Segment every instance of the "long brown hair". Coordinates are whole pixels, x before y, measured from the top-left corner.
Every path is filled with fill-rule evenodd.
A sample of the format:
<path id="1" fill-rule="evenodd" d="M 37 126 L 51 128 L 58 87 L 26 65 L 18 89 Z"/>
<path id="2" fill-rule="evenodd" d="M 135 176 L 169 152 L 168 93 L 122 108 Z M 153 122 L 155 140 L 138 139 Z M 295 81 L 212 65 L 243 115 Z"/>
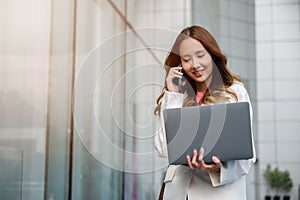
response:
<path id="1" fill-rule="evenodd" d="M 220 102 L 229 101 L 229 97 L 224 93 L 231 94 L 237 101 L 237 97 L 234 91 L 230 90 L 230 86 L 232 85 L 234 81 L 240 81 L 239 77 L 230 71 L 227 65 L 227 59 L 225 55 L 220 50 L 219 46 L 214 38 L 205 28 L 198 26 L 191 26 L 183 29 L 176 39 L 173 46 L 166 59 L 164 64 L 166 72 L 166 76 L 168 75 L 170 68 L 178 66 L 181 62 L 181 60 L 179 52 L 179 48 L 182 41 L 188 38 L 193 38 L 201 43 L 212 58 L 214 68 L 212 76 L 213 76 L 212 81 L 208 87 L 206 91 L 202 100 L 202 104 L 211 104 Z M 184 90 L 187 94 L 187 97 L 184 99 L 183 106 L 190 106 L 197 105 L 195 95 L 197 91 L 195 81 L 183 72 L 183 78 L 187 80 L 187 85 Z M 163 90 L 157 100 L 157 106 L 155 110 L 155 115 L 160 113 L 161 98 L 164 96 L 164 92 L 168 90 L 165 83 Z"/>

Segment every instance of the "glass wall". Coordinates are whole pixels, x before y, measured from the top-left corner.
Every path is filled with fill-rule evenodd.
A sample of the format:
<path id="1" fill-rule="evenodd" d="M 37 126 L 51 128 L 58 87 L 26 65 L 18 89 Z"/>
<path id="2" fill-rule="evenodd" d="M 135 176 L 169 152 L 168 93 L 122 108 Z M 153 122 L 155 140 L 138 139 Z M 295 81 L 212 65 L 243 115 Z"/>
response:
<path id="1" fill-rule="evenodd" d="M 120 37 L 118 41 L 113 41 L 113 44 L 108 44 L 105 49 L 101 49 L 101 44 L 105 39 L 125 30 L 125 23 L 120 19 L 107 1 L 93 1 L 79 0 L 77 5 L 76 42 L 76 80 L 74 88 L 75 93 L 74 100 L 74 140 L 73 182 L 72 199 L 122 199 L 123 194 L 123 172 L 110 167 L 107 162 L 102 162 L 100 157 L 103 153 L 108 155 L 112 162 L 119 166 L 123 165 L 122 155 L 114 153 L 108 141 L 123 149 L 123 133 L 114 125 L 110 107 L 111 100 L 110 91 L 113 90 L 114 85 L 126 70 L 125 67 L 124 58 L 120 54 L 120 60 L 108 60 L 112 65 L 107 67 L 107 60 L 125 48 L 125 37 Z M 124 93 L 120 93 L 117 102 L 118 115 L 122 116 L 123 109 L 120 109 L 120 104 L 124 101 L 123 98 Z M 105 140 L 105 137 L 101 137 L 100 129 L 102 125 L 110 140 Z M 119 1 L 120 11 L 124 13 L 124 5 L 125 1 Z M 100 105 L 96 105 L 99 101 Z"/>
<path id="2" fill-rule="evenodd" d="M 20 185 L 23 199 L 43 199 L 45 166 L 45 153 L 47 117 L 48 79 L 49 43 L 50 1 L 31 0 L 27 1 L 9 0 L 0 0 L 0 71 L 0 132 L 1 160 L 0 165 L 1 177 L 1 181 L 8 179 L 13 181 L 17 188 L 9 188 L 10 192 L 14 190 L 16 196 L 5 196 L 8 198 L 21 198 L 20 193 Z M 7 151 L 2 149 L 15 149 L 12 151 Z M 9 177 L 2 177 L 3 173 Z M 22 152 L 23 159 L 20 152 Z M 2 155 L 7 156 L 3 158 Z M 21 185 L 18 184 L 22 181 Z"/>
<path id="3" fill-rule="evenodd" d="M 0 145 L 22 153 L 22 163 L 3 171 L 9 175 L 12 170 L 17 177 L 11 178 L 21 184 L 14 188 L 21 199 L 156 199 L 162 182 L 162 175 L 166 168 L 167 160 L 158 157 L 153 141 L 156 131 L 157 117 L 153 115 L 156 98 L 160 93 L 164 82 L 164 72 L 163 61 L 178 32 L 190 22 L 190 1 L 175 1 L 164 3 L 158 1 L 88 0 L 31 0 L 22 3 L 16 0 L 0 1 L 1 45 L 1 70 Z M 13 165 L 6 159 L 3 163 Z M 1 181 L 6 179 L 1 176 Z"/>
<path id="4" fill-rule="evenodd" d="M 162 28 L 157 28 L 156 24 L 162 21 L 154 11 L 166 12 L 165 16 L 170 18 L 175 15 L 186 16 L 180 1 L 175 3 L 177 11 L 168 5 L 162 5 L 155 1 L 93 1 L 79 0 L 77 5 L 76 42 L 76 72 L 74 104 L 74 134 L 73 189 L 72 195 L 73 199 L 81 199 L 85 198 L 94 199 L 157 199 L 162 181 L 162 177 L 167 165 L 166 159 L 159 158 L 154 148 L 154 136 L 156 132 L 156 124 L 157 117 L 154 116 L 154 109 L 156 98 L 161 92 L 164 79 L 164 68 L 162 63 L 170 47 L 177 34 L 177 30 Z M 184 24 L 180 24 L 180 30 Z M 174 26 L 175 23 L 166 27 Z M 145 18 L 150 18 L 148 22 Z"/>
<path id="5" fill-rule="evenodd" d="M 0 197 L 6 200 L 11 200 L 20 199 L 22 195 L 22 183 L 23 161 L 23 152 L 15 149 L 11 148 L 0 147 L 0 170 L 1 168 L 0 175 Z"/>
<path id="6" fill-rule="evenodd" d="M 83 0 L 78 1 L 77 14 L 76 63 L 76 74 L 74 104 L 74 127 L 75 135 L 74 142 L 73 187 L 72 193 L 73 199 L 83 199 L 87 198 L 94 199 L 156 199 L 162 182 L 162 171 L 166 165 L 166 160 L 160 160 L 156 158 L 154 147 L 155 122 L 154 111 L 155 99 L 161 90 L 161 84 L 163 80 L 163 69 L 160 58 L 156 56 L 157 52 L 163 56 L 164 51 L 160 50 L 152 50 L 160 48 L 153 40 L 159 31 L 151 28 L 132 30 L 134 23 L 129 18 L 136 15 L 137 8 L 134 1 L 90 1 Z"/>

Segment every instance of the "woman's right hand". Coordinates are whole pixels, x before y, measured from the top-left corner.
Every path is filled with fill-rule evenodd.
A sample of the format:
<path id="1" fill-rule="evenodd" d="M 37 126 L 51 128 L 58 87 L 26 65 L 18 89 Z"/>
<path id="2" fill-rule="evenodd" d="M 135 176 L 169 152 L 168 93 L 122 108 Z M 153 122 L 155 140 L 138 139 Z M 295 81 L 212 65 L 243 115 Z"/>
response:
<path id="1" fill-rule="evenodd" d="M 191 159 L 189 155 L 187 155 L 187 160 L 189 168 L 193 170 L 194 169 L 209 170 L 210 172 L 219 173 L 222 165 L 221 161 L 216 156 L 212 156 L 212 158 L 213 164 L 206 164 L 203 159 L 204 155 L 204 150 L 202 147 L 199 152 L 199 157 L 197 151 L 198 150 L 194 150 L 193 152 L 193 156 Z"/>
<path id="2" fill-rule="evenodd" d="M 176 78 L 182 78 L 183 74 L 183 73 L 178 70 L 182 69 L 183 68 L 179 66 L 175 67 L 170 68 L 168 75 L 166 78 L 166 85 L 168 89 L 168 91 L 173 92 L 179 92 L 179 86 L 176 84 L 175 84 L 173 80 Z"/>

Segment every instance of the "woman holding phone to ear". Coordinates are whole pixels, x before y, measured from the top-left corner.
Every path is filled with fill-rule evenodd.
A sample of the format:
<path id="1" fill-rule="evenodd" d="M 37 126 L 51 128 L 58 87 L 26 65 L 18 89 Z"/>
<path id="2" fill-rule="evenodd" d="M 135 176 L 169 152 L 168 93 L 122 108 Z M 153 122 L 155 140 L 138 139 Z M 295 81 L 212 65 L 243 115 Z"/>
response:
<path id="1" fill-rule="evenodd" d="M 176 108 L 184 106 L 198 106 L 208 104 L 229 103 L 246 101 L 249 102 L 251 107 L 250 99 L 246 89 L 238 77 L 230 71 L 227 65 L 227 59 L 220 49 L 216 41 L 210 33 L 202 27 L 197 26 L 193 26 L 184 29 L 178 36 L 170 52 L 165 61 L 166 76 L 164 89 L 162 93 L 158 98 L 155 113 L 160 116 L 161 128 L 155 138 L 155 144 L 160 156 L 167 157 L 167 149 L 162 110 L 169 108 Z M 206 199 L 213 200 L 215 199 L 246 200 L 246 174 L 248 174 L 252 165 L 256 160 L 254 147 L 253 158 L 248 160 L 240 160 L 230 161 L 222 163 L 216 156 L 212 157 L 213 163 L 205 163 L 203 159 L 205 152 L 204 148 L 195 149 L 192 157 L 187 155 L 188 166 L 174 165 L 169 165 L 162 189 L 160 199 L 169 200 L 191 200 Z M 252 109 L 250 109 L 251 115 L 252 118 Z"/>

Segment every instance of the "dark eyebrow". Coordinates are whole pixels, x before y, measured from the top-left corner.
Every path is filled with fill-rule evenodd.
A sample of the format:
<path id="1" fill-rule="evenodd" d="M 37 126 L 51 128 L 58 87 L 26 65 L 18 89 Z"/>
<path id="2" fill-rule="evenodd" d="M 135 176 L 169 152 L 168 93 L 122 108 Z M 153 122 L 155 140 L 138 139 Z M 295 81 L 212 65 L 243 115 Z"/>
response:
<path id="1" fill-rule="evenodd" d="M 189 55 L 182 55 L 181 58 L 191 57 Z"/>
<path id="2" fill-rule="evenodd" d="M 204 50 L 200 50 L 196 52 L 196 54 L 204 52 Z"/>
<path id="3" fill-rule="evenodd" d="M 198 50 L 200 51 L 196 51 L 195 54 L 203 53 L 205 51 L 203 50 Z M 191 55 L 183 55 L 180 57 L 189 57 Z"/>

